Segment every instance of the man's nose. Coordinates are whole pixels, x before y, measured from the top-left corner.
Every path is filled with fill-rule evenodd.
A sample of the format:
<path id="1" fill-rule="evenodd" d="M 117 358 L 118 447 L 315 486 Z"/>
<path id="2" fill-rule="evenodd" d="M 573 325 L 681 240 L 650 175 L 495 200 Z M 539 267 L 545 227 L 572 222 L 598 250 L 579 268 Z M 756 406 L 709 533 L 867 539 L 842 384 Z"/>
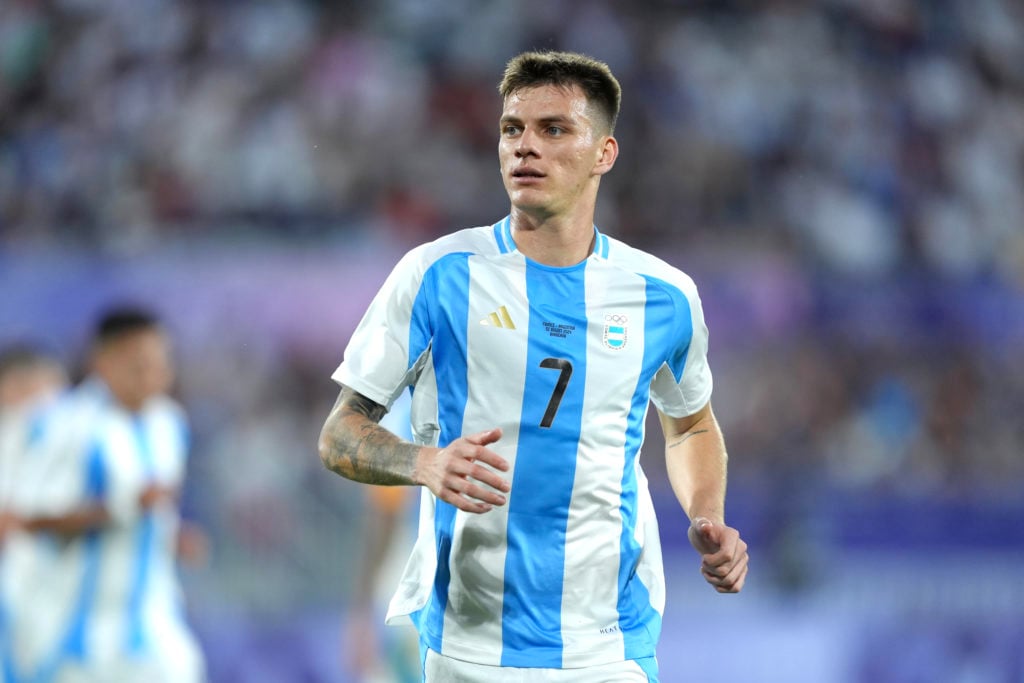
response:
<path id="1" fill-rule="evenodd" d="M 527 129 L 519 136 L 515 151 L 517 157 L 526 157 L 532 155 L 536 156 L 537 152 L 535 142 L 536 139 L 534 133 Z"/>

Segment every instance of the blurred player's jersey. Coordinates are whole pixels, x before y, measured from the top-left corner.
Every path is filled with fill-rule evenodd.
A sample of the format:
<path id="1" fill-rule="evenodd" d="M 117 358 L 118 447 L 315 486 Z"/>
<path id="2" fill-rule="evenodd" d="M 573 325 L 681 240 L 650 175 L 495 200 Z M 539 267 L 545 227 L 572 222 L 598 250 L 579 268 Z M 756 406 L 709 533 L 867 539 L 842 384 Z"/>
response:
<path id="1" fill-rule="evenodd" d="M 688 416 L 703 407 L 711 396 L 712 380 L 706 361 L 707 333 L 695 284 L 682 272 L 595 230 L 594 253 L 579 265 L 559 269 L 533 262 L 516 250 L 507 218 L 493 226 L 464 230 L 413 250 L 394 269 L 358 327 L 334 379 L 386 406 L 409 384 L 413 385 L 412 425 L 418 442 L 444 446 L 463 435 L 501 426 L 504 436 L 489 447 L 512 463 L 509 503 L 482 515 L 465 514 L 425 491 L 421 502 L 419 538 L 387 617 L 411 616 L 426 646 L 453 657 L 480 663 L 524 667 L 578 667 L 653 656 L 664 604 L 664 580 L 657 526 L 645 476 L 638 462 L 649 399 L 670 416 Z"/>
<path id="2" fill-rule="evenodd" d="M 54 400 L 54 396 L 48 396 L 43 400 L 7 409 L 0 414 L 0 512 L 21 513 L 26 490 L 30 485 L 34 463 L 31 457 L 34 443 L 37 438 L 39 425 Z M 9 613 L 13 604 L 33 587 L 25 582 L 34 579 L 35 544 L 29 535 L 13 531 L 3 538 L 0 547 L 0 681 L 6 683 L 13 678 L 13 646 L 11 637 Z M 36 586 L 47 588 L 45 583 Z"/>
<path id="3" fill-rule="evenodd" d="M 60 650 L 59 637 L 78 592 L 81 562 L 73 544 L 49 535 L 16 531 L 8 537 L 5 545 L 0 586 L 7 627 L 0 642 L 5 654 L 4 683 L 17 683 L 30 679 L 27 674 L 38 674 L 39 680 L 51 680 L 49 675 L 42 675 L 44 669 L 52 669 Z M 85 438 L 100 405 L 89 400 L 85 392 L 67 392 L 52 402 L 24 414 L 17 424 L 7 424 L 6 437 L 7 463 L 14 466 L 13 479 L 5 494 L 5 503 L 17 516 L 34 517 L 61 514 L 69 502 L 65 493 L 80 476 L 80 464 L 63 448 L 52 448 L 59 433 L 62 444 L 78 443 Z M 61 430 L 51 429 L 59 423 Z"/>
<path id="4" fill-rule="evenodd" d="M 114 519 L 106 528 L 69 540 L 38 534 L 24 540 L 33 544 L 34 576 L 26 576 L 27 566 L 19 573 L 24 581 L 46 581 L 38 590 L 26 591 L 11 609 L 11 630 L 15 669 L 27 680 L 58 681 L 70 670 L 112 683 L 137 680 L 192 683 L 202 680 L 202 657 L 184 622 L 175 562 L 178 515 L 174 500 L 163 501 L 146 510 L 140 506 L 140 495 L 150 484 L 172 489 L 180 487 L 184 474 L 187 443 L 186 423 L 181 409 L 167 398 L 152 399 L 138 414 L 131 414 L 114 404 L 102 383 L 90 379 L 47 414 L 32 455 L 37 462 L 22 505 L 26 513 L 37 515 L 61 514 L 92 502 L 102 503 Z"/>

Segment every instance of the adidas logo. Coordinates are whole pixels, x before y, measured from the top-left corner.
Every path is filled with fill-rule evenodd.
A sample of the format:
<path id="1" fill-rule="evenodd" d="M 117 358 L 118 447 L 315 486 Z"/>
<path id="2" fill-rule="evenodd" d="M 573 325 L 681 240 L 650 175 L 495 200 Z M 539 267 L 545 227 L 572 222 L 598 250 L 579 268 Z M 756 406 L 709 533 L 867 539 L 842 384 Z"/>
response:
<path id="1" fill-rule="evenodd" d="M 511 318 L 505 305 L 495 311 L 490 313 L 488 316 L 480 320 L 480 325 L 491 326 L 506 329 L 517 329 Z"/>

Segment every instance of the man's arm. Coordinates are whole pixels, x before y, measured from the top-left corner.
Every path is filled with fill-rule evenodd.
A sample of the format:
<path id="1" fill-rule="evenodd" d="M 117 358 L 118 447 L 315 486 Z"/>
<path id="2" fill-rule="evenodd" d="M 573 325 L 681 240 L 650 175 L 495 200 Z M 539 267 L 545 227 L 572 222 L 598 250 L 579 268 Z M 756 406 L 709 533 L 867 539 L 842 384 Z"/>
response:
<path id="1" fill-rule="evenodd" d="M 500 428 L 458 438 L 443 449 L 418 445 L 404 441 L 377 423 L 387 412 L 384 407 L 344 385 L 322 429 L 319 441 L 319 455 L 324 466 L 343 477 L 364 483 L 383 485 L 425 485 L 439 498 L 467 512 L 486 512 L 494 505 L 505 505 L 509 483 L 494 470 L 503 472 L 509 470 L 509 463 L 485 446 L 501 438 Z"/>
<path id="2" fill-rule="evenodd" d="M 396 435 L 378 424 L 387 412 L 386 408 L 344 385 L 321 431 L 319 442 L 319 454 L 324 466 L 343 477 L 364 483 L 383 485 L 413 485 L 417 483 L 414 478 L 415 465 L 420 447 L 412 443 L 405 442 Z"/>
<path id="3" fill-rule="evenodd" d="M 675 418 L 659 413 L 665 437 L 665 452 L 668 476 L 674 491 L 691 524 L 688 534 L 691 542 L 702 557 L 702 573 L 707 581 L 720 592 L 738 592 L 744 584 L 748 566 L 747 544 L 740 538 L 738 531 L 725 525 L 724 506 L 727 478 L 727 454 L 721 429 L 708 402 L 702 409 L 687 417 Z"/>
<path id="4" fill-rule="evenodd" d="M 92 503 L 62 514 L 43 516 L 21 517 L 8 513 L 6 523 L 0 523 L 0 538 L 4 536 L 3 532 L 19 529 L 32 533 L 51 533 L 66 538 L 72 538 L 106 526 L 111 522 L 111 517 L 106 507 L 100 503 Z"/>

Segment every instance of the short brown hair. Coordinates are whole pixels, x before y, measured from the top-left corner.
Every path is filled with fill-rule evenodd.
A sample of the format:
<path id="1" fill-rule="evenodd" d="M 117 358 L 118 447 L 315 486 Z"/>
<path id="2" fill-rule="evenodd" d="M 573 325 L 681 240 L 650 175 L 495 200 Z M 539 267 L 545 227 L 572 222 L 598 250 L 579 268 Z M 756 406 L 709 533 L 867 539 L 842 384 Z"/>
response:
<path id="1" fill-rule="evenodd" d="M 609 132 L 614 131 L 621 103 L 621 87 L 607 64 L 579 53 L 548 51 L 531 51 L 520 54 L 509 61 L 498 89 L 503 99 L 521 89 L 549 85 L 564 87 L 580 86 L 589 102 L 605 119 Z"/>

